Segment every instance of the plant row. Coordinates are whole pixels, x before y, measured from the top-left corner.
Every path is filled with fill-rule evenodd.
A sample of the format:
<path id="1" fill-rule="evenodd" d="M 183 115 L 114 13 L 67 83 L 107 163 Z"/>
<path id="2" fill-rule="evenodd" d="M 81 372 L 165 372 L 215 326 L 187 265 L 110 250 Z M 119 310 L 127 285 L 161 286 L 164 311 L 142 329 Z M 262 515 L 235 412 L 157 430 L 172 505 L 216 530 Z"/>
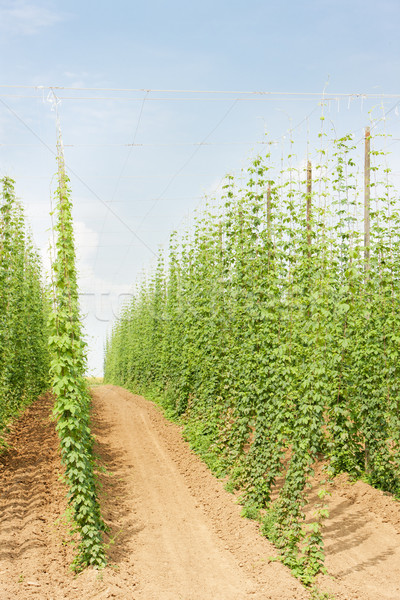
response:
<path id="1" fill-rule="evenodd" d="M 102 534 L 106 527 L 101 518 L 94 471 L 93 438 L 90 429 L 90 397 L 84 375 L 86 371 L 86 346 L 83 339 L 80 318 L 70 194 L 60 146 L 59 161 L 59 185 L 57 193 L 56 255 L 53 270 L 52 294 L 42 283 L 40 261 L 27 229 L 21 204 L 16 200 L 13 181 L 6 177 L 1 180 L 0 217 L 0 435 L 23 408 L 51 386 L 55 397 L 54 416 L 57 422 L 56 427 L 59 436 L 73 522 L 73 530 L 78 534 L 79 542 L 78 550 L 73 567 L 78 570 L 90 564 L 99 567 L 104 566 L 106 559 Z"/>
<path id="2" fill-rule="evenodd" d="M 90 412 L 91 400 L 85 379 L 86 365 L 86 345 L 83 337 L 79 306 L 71 195 L 65 170 L 61 139 L 58 144 L 58 178 L 59 186 L 56 192 L 57 205 L 56 210 L 57 221 L 54 229 L 56 236 L 56 258 L 53 265 L 53 309 L 50 315 L 49 324 L 50 329 L 49 346 L 51 353 L 50 371 L 55 399 L 54 412 L 57 422 L 56 427 L 60 440 L 62 461 L 65 467 L 65 475 L 69 490 L 69 500 L 75 529 L 80 539 L 77 555 L 72 566 L 78 571 L 87 566 L 103 567 L 106 563 L 105 549 L 102 535 L 106 528 L 101 516 L 96 486 L 95 461 L 93 450 L 94 439 L 90 427 Z"/>
<path id="3" fill-rule="evenodd" d="M 0 205 L 0 438 L 10 420 L 16 416 L 20 410 L 35 399 L 42 392 L 48 388 L 49 380 L 49 354 L 47 344 L 47 321 L 49 310 L 49 303 L 42 284 L 40 272 L 40 261 L 26 224 L 22 206 L 15 196 L 13 179 L 5 177 L 1 180 Z"/>
<path id="4" fill-rule="evenodd" d="M 328 151 L 321 147 L 311 178 L 311 167 L 294 166 L 290 154 L 285 165 L 276 170 L 269 155 L 256 158 L 238 180 L 228 175 L 221 201 L 198 214 L 191 229 L 180 236 L 173 233 L 167 255 L 160 255 L 157 266 L 140 285 L 132 301 L 123 310 L 106 345 L 105 380 L 137 390 L 161 393 L 169 410 L 187 421 L 218 455 L 234 486 L 241 487 L 246 506 L 265 509 L 265 532 L 281 550 L 284 562 L 296 569 L 306 584 L 323 565 L 322 520 L 328 515 L 322 502 L 311 526 L 304 526 L 307 491 L 316 461 L 323 460 L 329 476 L 343 470 L 389 492 L 399 494 L 400 322 L 400 248 L 398 199 L 390 184 L 386 158 L 377 151 L 371 151 L 370 208 L 370 244 L 365 247 L 364 226 L 364 192 L 362 172 L 351 136 L 335 140 Z M 326 494 L 323 487 L 318 491 L 321 498 Z"/>

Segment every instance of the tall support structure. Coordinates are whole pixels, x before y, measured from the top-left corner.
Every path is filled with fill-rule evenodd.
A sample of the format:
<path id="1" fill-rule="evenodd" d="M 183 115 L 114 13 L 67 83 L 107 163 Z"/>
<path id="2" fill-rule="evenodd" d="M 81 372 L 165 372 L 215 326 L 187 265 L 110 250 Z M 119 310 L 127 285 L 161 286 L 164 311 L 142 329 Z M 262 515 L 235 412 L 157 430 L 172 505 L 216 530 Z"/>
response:
<path id="1" fill-rule="evenodd" d="M 309 248 L 311 245 L 311 212 L 312 204 L 311 206 L 312 190 L 312 168 L 311 161 L 308 160 L 307 165 L 307 189 L 306 196 L 307 200 L 306 211 L 307 233 L 307 241 Z"/>
<path id="2" fill-rule="evenodd" d="M 364 249 L 365 271 L 368 272 L 370 267 L 370 141 L 371 137 L 370 132 L 370 128 L 366 126 L 365 133 L 365 151 L 364 174 Z"/>
<path id="3" fill-rule="evenodd" d="M 370 136 L 370 127 L 366 127 L 365 132 L 365 151 L 364 174 L 364 267 L 366 275 L 365 280 L 368 281 L 368 274 L 370 267 Z M 365 461 L 365 469 L 368 474 L 370 471 L 370 462 L 371 458 L 370 453 L 370 445 L 368 440 L 365 440 L 365 453 L 364 457 Z"/>

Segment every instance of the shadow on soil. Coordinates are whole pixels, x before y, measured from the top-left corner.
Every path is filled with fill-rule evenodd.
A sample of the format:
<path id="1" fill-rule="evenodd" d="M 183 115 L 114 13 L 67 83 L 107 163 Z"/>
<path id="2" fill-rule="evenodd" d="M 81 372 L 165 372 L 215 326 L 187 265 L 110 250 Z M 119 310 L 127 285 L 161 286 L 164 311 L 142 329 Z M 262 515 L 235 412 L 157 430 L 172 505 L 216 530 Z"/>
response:
<path id="1" fill-rule="evenodd" d="M 106 535 L 106 542 L 109 546 L 107 553 L 109 562 L 117 566 L 130 557 L 130 546 L 133 539 L 144 527 L 127 516 L 131 514 L 133 499 L 127 492 L 127 484 L 125 483 L 126 467 L 123 454 L 113 449 L 106 441 L 112 431 L 112 427 L 103 419 L 99 415 L 97 410 L 93 408 L 92 417 L 92 431 L 96 437 L 95 451 L 100 469 L 98 473 L 100 503 L 103 518 L 109 528 L 109 532 Z"/>

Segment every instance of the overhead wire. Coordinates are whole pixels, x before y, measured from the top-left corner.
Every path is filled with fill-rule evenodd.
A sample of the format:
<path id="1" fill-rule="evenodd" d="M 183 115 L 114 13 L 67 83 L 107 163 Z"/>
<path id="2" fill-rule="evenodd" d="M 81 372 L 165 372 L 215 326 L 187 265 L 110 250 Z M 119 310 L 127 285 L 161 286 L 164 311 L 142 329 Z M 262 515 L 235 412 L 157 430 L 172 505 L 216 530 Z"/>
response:
<path id="1" fill-rule="evenodd" d="M 29 85 L 23 85 L 1 84 L 0 89 L 33 89 L 38 91 L 51 90 L 90 91 L 124 92 L 147 93 L 174 93 L 179 94 L 183 93 L 212 94 L 228 95 L 226 94 L 264 96 L 300 97 L 307 96 L 311 97 L 338 98 L 363 98 L 367 99 L 376 98 L 400 98 L 400 93 L 392 94 L 382 93 L 378 92 L 374 93 L 356 92 L 330 92 L 328 97 L 324 92 L 275 91 L 261 90 L 215 90 L 193 89 L 155 88 L 124 88 L 102 87 L 61 86 Z"/>
<path id="2" fill-rule="evenodd" d="M 148 95 L 147 93 L 143 99 L 136 125 L 133 137 L 132 144 L 128 144 L 130 147 L 129 151 L 126 156 L 124 163 L 120 171 L 110 202 L 113 203 L 124 172 L 134 147 L 142 117 L 145 102 Z M 107 213 L 105 213 L 99 237 L 100 240 L 103 234 L 107 216 Z M 93 276 L 95 273 L 95 271 L 99 254 L 99 245 L 97 249 L 93 269 Z"/>
<path id="3" fill-rule="evenodd" d="M 163 197 L 170 187 L 175 180 L 191 161 L 198 152 L 200 148 L 206 141 L 217 129 L 227 117 L 233 109 L 237 102 L 235 99 L 234 101 L 227 110 L 219 121 L 205 137 L 200 144 L 189 157 L 176 172 L 171 178 L 161 193 L 157 198 L 152 206 L 143 218 L 138 228 L 139 229 L 158 203 Z"/>
<path id="4" fill-rule="evenodd" d="M 198 152 L 201 146 L 200 144 L 194 151 L 175 173 L 171 178 L 160 194 L 155 200 L 150 208 L 145 214 L 140 223 L 137 230 L 139 231 L 143 224 L 159 202 L 160 201 L 176 179 L 191 161 Z M 228 109 L 213 128 L 211 130 L 204 138 L 201 143 L 203 143 L 212 135 L 232 111 L 237 102 L 236 98 Z M 119 271 L 114 274 L 114 281 Z M 120 263 L 120 269 L 123 263 Z M 128 249 L 126 255 L 129 251 Z"/>
<path id="5" fill-rule="evenodd" d="M 69 167 L 68 170 L 97 200 L 103 204 L 116 219 L 134 235 L 151 253 L 155 255 L 155 253 L 151 247 L 126 223 L 115 210 L 108 205 L 76 172 Z M 0 97 L 0 103 L 8 109 L 39 141 L 44 145 L 55 158 L 58 157 L 56 153 L 14 110 L 5 102 Z"/>
<path id="6" fill-rule="evenodd" d="M 138 102 L 142 101 L 142 97 L 110 96 L 58 96 L 59 99 L 65 101 L 93 101 L 97 100 L 106 101 L 121 101 Z M 223 96 L 208 97 L 184 96 L 153 96 L 148 98 L 149 101 L 192 101 L 223 101 L 227 98 Z M 263 100 L 271 98 L 278 99 L 284 99 L 288 97 L 273 94 L 265 95 L 260 94 L 258 95 L 243 97 L 232 97 L 239 102 L 244 102 L 258 100 Z M 39 96 L 35 95 L 1 94 L 0 92 L 0 97 L 6 98 L 23 99 L 39 99 Z M 328 101 L 339 101 L 340 99 L 347 98 L 347 96 L 332 96 L 324 98 Z M 297 98 L 297 100 L 306 100 L 313 96 L 306 94 Z M 360 95 L 351 95 L 349 99 L 365 98 Z M 387 96 L 388 99 L 400 97 L 400 95 L 394 95 L 392 96 Z M 314 96 L 318 98 L 318 93 Z"/>
<path id="7" fill-rule="evenodd" d="M 196 146 L 224 146 L 247 145 L 267 145 L 274 142 L 256 141 L 258 142 L 250 141 L 241 141 L 239 142 L 164 142 L 142 143 L 100 144 L 63 144 L 64 148 L 102 148 L 151 147 L 173 147 Z M 0 147 L 40 147 L 40 144 L 10 144 L 0 143 Z"/>
<path id="8" fill-rule="evenodd" d="M 148 96 L 153 92 L 172 93 L 197 93 L 206 96 L 210 94 L 220 94 L 224 100 L 227 94 L 240 96 L 249 95 L 253 97 L 295 97 L 318 97 L 324 102 L 328 102 L 342 98 L 348 98 L 349 101 L 359 98 L 362 102 L 366 99 L 377 98 L 383 99 L 400 98 L 400 94 L 390 94 L 332 93 L 328 95 L 314 92 L 271 92 L 215 90 L 192 90 L 116 88 L 84 88 L 61 86 L 10 86 L 0 85 L 0 88 L 17 88 L 34 89 L 38 91 L 51 90 L 89 91 L 136 92 L 145 93 L 147 96 L 134 98 L 142 103 L 139 119 L 136 130 L 137 132 L 145 100 L 152 100 L 156 98 Z M 133 230 L 116 212 L 111 209 L 108 203 L 100 198 L 71 168 L 70 172 L 125 226 L 155 257 L 156 253 L 138 236 L 139 229 L 178 176 L 185 176 L 182 172 L 202 146 L 232 145 L 247 144 L 247 142 L 230 142 L 222 143 L 206 141 L 224 119 L 236 103 L 247 99 L 242 97 L 233 98 L 233 104 L 222 119 L 202 142 L 177 142 L 170 144 L 166 143 L 165 146 L 196 146 L 195 150 L 189 158 L 172 176 L 167 175 L 170 179 L 161 194 L 153 200 L 153 204 L 144 216 L 137 229 Z M 133 144 L 109 145 L 103 147 L 129 147 L 131 152 L 134 147 L 163 147 L 163 144 L 151 143 L 137 144 L 135 134 Z M 0 93 L 0 102 L 14 114 L 37 138 L 43 145 L 55 155 L 51 148 L 18 116 L 16 112 L 3 101 Z M 305 122 L 317 109 L 319 105 L 314 107 L 310 114 L 294 127 L 290 128 L 290 133 Z M 123 174 L 127 159 L 117 179 L 117 188 L 122 178 L 134 178 L 135 176 L 124 176 Z M 101 144 L 93 145 L 65 144 L 65 147 L 101 147 Z M 395 104 L 384 114 L 387 115 L 398 107 L 400 100 L 396 100 Z M 72 97 L 58 97 L 58 99 L 76 100 L 79 98 Z M 253 142 L 253 145 L 266 145 L 268 142 Z M 384 118 L 374 121 L 374 127 Z M 289 131 L 278 139 L 285 138 Z M 88 100 L 101 98 L 93 96 Z M 279 140 L 275 140 L 269 143 L 279 143 Z M 96 178 L 106 179 L 101 176 Z M 357 141 L 357 145 L 363 138 Z M 120 99 L 115 97 L 109 99 Z M 394 142 L 398 138 L 393 138 Z"/>

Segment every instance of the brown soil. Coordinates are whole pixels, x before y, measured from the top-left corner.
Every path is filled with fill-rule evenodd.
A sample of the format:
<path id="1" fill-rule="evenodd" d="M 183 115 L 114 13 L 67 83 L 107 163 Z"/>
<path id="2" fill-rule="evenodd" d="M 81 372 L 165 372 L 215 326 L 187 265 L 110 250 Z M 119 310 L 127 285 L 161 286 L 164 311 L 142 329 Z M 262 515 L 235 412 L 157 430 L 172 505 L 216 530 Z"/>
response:
<path id="1" fill-rule="evenodd" d="M 110 527 L 113 544 L 109 548 L 110 567 L 99 573 L 90 568 L 76 578 L 68 568 L 73 556 L 67 522 L 59 518 L 66 509 L 65 488 L 60 479 L 62 472 L 59 460 L 57 438 L 49 418 L 52 398 L 46 397 L 36 402 L 15 425 L 10 440 L 12 448 L 0 458 L 0 600 L 53 599 L 85 600 L 109 598 L 155 600 L 304 600 L 310 596 L 282 565 L 267 559 L 276 553 L 267 540 L 261 537 L 255 523 L 241 518 L 239 506 L 182 439 L 179 427 L 166 421 L 157 407 L 143 399 L 115 386 L 102 386 L 94 389 L 93 423 L 97 439 L 97 450 L 109 472 L 101 475 L 103 514 Z M 338 600 L 400 600 L 400 505 L 390 497 L 362 483 L 351 485 L 343 476 L 332 483 L 331 512 L 325 533 L 328 575 L 320 578 L 320 589 L 332 590 Z"/>

